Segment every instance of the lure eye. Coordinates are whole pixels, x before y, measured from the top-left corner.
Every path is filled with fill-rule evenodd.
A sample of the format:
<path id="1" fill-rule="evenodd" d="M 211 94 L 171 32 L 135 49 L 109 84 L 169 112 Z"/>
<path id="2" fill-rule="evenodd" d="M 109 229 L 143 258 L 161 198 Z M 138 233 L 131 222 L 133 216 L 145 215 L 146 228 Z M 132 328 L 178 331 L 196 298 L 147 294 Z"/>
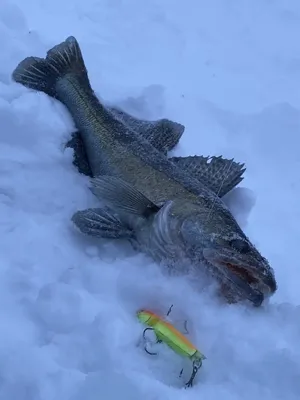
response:
<path id="1" fill-rule="evenodd" d="M 243 254 L 250 252 L 250 247 L 248 243 L 244 240 L 240 239 L 232 239 L 229 243 L 231 247 L 232 247 L 238 251 Z"/>

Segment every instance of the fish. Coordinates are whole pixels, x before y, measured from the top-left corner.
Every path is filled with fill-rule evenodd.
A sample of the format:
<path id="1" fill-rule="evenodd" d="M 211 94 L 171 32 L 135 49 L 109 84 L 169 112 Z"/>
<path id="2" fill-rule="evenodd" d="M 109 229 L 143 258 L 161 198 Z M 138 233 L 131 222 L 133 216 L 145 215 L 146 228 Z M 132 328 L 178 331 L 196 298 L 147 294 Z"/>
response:
<path id="1" fill-rule="evenodd" d="M 62 103 L 71 115 L 81 138 L 91 171 L 90 189 L 100 202 L 99 207 L 76 211 L 71 218 L 76 228 L 83 234 L 102 239 L 128 239 L 137 250 L 145 253 L 156 262 L 171 269 L 186 263 L 200 272 L 205 272 L 217 282 L 230 302 L 246 301 L 258 307 L 278 289 L 273 268 L 245 234 L 222 198 L 242 181 L 245 169 L 243 164 L 218 156 L 207 156 L 168 157 L 167 151 L 177 144 L 184 129 L 161 129 L 154 123 L 138 130 L 133 121 L 109 109 L 97 97 L 92 88 L 81 49 L 75 36 L 69 36 L 66 40 L 56 45 L 48 51 L 45 58 L 29 56 L 18 64 L 12 74 L 12 79 L 27 88 L 44 93 Z"/>

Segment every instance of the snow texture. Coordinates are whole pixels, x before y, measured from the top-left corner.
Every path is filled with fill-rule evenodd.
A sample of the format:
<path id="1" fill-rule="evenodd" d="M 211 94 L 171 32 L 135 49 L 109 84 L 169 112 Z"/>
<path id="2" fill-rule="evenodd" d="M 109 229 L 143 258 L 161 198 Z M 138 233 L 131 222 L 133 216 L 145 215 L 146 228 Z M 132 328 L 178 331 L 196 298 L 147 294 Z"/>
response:
<path id="1" fill-rule="evenodd" d="M 300 297 L 299 282 L 300 104 L 300 0 L 147 0 L 51 0 L 0 0 L 0 116 L 1 120 L 0 163 L 0 324 L 1 328 L 0 361 L 0 400 L 94 400 L 98 399 L 155 400 L 203 399 L 207 400 L 300 399 Z M 46 50 L 73 34 L 80 43 L 93 88 L 104 101 L 117 105 L 139 117 L 148 119 L 169 118 L 184 124 L 187 128 L 173 155 L 222 155 L 246 163 L 247 170 L 241 186 L 228 195 L 227 201 L 245 231 L 274 268 L 279 290 L 262 309 L 255 309 L 243 304 L 230 306 L 220 304 L 210 288 L 199 293 L 187 277 L 169 276 L 144 255 L 135 253 L 127 242 L 100 241 L 85 237 L 76 231 L 70 221 L 73 212 L 98 204 L 88 188 L 88 179 L 78 173 L 72 164 L 72 151 L 63 148 L 74 127 L 71 117 L 62 105 L 43 94 L 30 91 L 11 81 L 11 72 L 23 58 L 31 55 L 45 56 Z M 171 317 L 180 321 L 187 319 L 191 337 L 207 358 L 193 388 L 185 390 L 183 385 L 190 372 L 185 369 L 183 378 L 178 377 L 182 363 L 178 356 L 161 346 L 157 357 L 148 356 L 138 344 L 143 330 L 134 313 L 143 306 L 163 314 L 174 304 Z"/>

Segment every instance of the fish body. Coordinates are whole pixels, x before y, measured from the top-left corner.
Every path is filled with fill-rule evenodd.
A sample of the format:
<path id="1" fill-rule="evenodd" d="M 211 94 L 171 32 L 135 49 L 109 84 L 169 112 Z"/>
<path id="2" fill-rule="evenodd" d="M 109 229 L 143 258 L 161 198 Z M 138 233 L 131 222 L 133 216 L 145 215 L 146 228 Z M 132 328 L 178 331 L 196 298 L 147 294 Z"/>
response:
<path id="1" fill-rule="evenodd" d="M 139 249 L 147 253 L 157 261 L 171 265 L 176 261 L 187 260 L 208 271 L 222 283 L 231 297 L 239 300 L 247 299 L 259 306 L 265 297 L 275 292 L 277 286 L 272 268 L 246 236 L 221 198 L 242 180 L 243 165 L 218 157 L 209 158 L 201 156 L 168 158 L 166 153 L 178 143 L 184 126 L 168 120 L 152 122 L 138 121 L 124 112 L 106 107 L 100 102 L 93 92 L 79 45 L 74 36 L 68 39 L 49 50 L 46 58 L 28 57 L 17 66 L 13 73 L 13 79 L 29 88 L 41 91 L 62 102 L 70 113 L 80 134 L 93 177 L 91 190 L 105 206 L 76 212 L 72 219 L 81 232 L 92 236 L 110 238 L 127 238 Z"/>

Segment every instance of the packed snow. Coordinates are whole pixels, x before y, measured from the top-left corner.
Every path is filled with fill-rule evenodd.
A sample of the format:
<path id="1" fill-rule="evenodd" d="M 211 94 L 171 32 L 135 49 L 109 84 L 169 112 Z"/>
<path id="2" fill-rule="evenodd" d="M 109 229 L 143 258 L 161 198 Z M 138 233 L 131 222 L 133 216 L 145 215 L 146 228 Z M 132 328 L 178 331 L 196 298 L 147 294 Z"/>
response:
<path id="1" fill-rule="evenodd" d="M 300 114 L 300 6 L 299 0 L 208 0 L 126 0 L 0 0 L 0 116 L 1 120 L 0 199 L 0 284 L 1 288 L 0 307 L 0 400 L 110 400 L 203 399 L 207 400 L 300 399 L 300 276 L 299 272 Z M 278 284 L 278 291 L 262 308 L 256 309 L 244 304 L 229 306 L 220 302 L 210 287 L 202 291 L 186 276 L 169 276 L 143 254 L 137 254 L 127 242 L 100 241 L 80 235 L 69 220 L 75 211 L 98 204 L 89 190 L 88 178 L 78 173 L 72 162 L 73 151 L 63 148 L 74 128 L 73 120 L 61 104 L 43 94 L 31 91 L 11 81 L 11 73 L 18 63 L 27 56 L 44 56 L 47 50 L 71 35 L 75 36 L 80 44 L 94 90 L 104 102 L 120 106 L 137 117 L 151 120 L 167 117 L 183 124 L 187 128 L 178 146 L 172 153 L 176 155 L 222 155 L 247 164 L 245 179 L 227 198 L 227 202 L 246 233 L 273 266 Z M 183 377 L 179 378 L 182 361 L 175 353 L 160 345 L 158 357 L 148 356 L 139 344 L 143 329 L 135 314 L 138 309 L 146 307 L 164 315 L 172 303 L 174 307 L 170 316 L 179 323 L 187 319 L 191 339 L 207 357 L 192 389 L 183 389 L 191 366 L 185 365 Z"/>

